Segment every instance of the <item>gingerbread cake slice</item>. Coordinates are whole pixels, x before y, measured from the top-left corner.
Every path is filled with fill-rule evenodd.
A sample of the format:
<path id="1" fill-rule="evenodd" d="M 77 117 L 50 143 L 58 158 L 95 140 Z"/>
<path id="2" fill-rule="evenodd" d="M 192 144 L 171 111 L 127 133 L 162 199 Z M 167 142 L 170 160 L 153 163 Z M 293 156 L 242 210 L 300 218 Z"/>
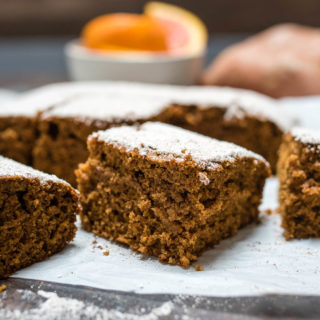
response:
<path id="1" fill-rule="evenodd" d="M 280 183 L 279 199 L 280 205 L 280 211 L 282 218 L 282 225 L 285 231 L 284 235 L 286 239 L 320 237 L 320 131 L 318 131 L 302 128 L 295 128 L 285 136 L 279 151 L 278 176 Z"/>
<path id="2" fill-rule="evenodd" d="M 223 142 L 167 124 L 152 122 L 147 122 L 140 126 L 124 126 L 94 133 L 87 138 L 90 155 L 86 163 L 80 165 L 76 172 L 83 210 L 81 216 L 83 228 L 105 238 L 128 245 L 132 249 L 148 255 L 156 256 L 161 262 L 187 267 L 199 256 L 204 249 L 212 247 L 223 239 L 231 236 L 240 228 L 256 220 L 265 180 L 270 174 L 269 165 L 261 156 L 231 143 Z"/>
<path id="3" fill-rule="evenodd" d="M 75 214 L 79 212 L 79 194 L 69 184 L 55 177 L 41 172 L 7 158 L 0 156 L 0 274 L 0 278 L 5 277 L 22 268 L 43 260 L 53 254 L 62 250 L 74 237 L 76 231 L 75 220 Z"/>

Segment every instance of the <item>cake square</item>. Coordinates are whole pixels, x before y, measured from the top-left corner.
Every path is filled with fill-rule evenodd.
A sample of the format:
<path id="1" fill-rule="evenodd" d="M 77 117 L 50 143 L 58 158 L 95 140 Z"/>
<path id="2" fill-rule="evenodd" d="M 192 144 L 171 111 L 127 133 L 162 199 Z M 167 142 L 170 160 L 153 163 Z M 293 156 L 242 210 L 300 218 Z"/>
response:
<path id="1" fill-rule="evenodd" d="M 297 127 L 285 136 L 279 151 L 279 159 L 277 168 L 277 172 L 280 183 L 279 199 L 280 205 L 280 211 L 282 218 L 282 225 L 284 229 L 284 235 L 286 239 L 320 237 L 320 131 Z"/>
<path id="2" fill-rule="evenodd" d="M 0 274 L 0 278 L 5 277 L 22 268 L 43 260 L 53 254 L 62 250 L 73 238 L 76 232 L 75 219 L 76 215 L 79 211 L 79 194 L 67 183 L 53 176 L 40 172 L 29 167 L 9 159 L 0 156 Z"/>
<path id="3" fill-rule="evenodd" d="M 265 180 L 270 174 L 269 165 L 261 156 L 233 144 L 212 139 L 190 131 L 166 124 L 154 122 L 148 122 L 138 126 L 124 126 L 94 133 L 88 137 L 89 158 L 86 163 L 80 165 L 76 172 L 83 210 L 80 216 L 84 229 L 111 240 L 128 245 L 132 249 L 145 254 L 155 256 L 162 262 L 187 267 L 207 248 L 212 247 L 223 239 L 231 236 L 240 228 L 256 220 Z"/>

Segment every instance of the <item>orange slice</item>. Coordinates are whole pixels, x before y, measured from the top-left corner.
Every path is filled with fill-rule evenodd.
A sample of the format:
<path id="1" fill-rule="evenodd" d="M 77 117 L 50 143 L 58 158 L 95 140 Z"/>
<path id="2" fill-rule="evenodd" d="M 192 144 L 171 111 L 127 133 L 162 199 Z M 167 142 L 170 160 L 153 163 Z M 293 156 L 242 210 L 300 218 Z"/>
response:
<path id="1" fill-rule="evenodd" d="M 167 46 L 173 51 L 177 51 L 180 53 L 191 54 L 189 55 L 202 53 L 206 48 L 208 37 L 208 33 L 205 24 L 194 14 L 189 11 L 177 6 L 160 2 L 148 2 L 144 8 L 144 14 L 153 18 L 156 18 L 160 20 L 167 31 Z"/>

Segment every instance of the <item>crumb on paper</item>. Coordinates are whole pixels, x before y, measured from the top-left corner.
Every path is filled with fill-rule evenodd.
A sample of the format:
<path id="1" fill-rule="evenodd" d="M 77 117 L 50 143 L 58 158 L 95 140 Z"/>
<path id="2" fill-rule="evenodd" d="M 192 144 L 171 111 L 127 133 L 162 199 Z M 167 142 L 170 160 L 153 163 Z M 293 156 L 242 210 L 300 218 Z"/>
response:
<path id="1" fill-rule="evenodd" d="M 0 285 L 0 293 L 4 292 L 6 290 L 7 286 L 5 284 L 1 284 L 3 285 Z"/>
<path id="2" fill-rule="evenodd" d="M 264 212 L 265 214 L 270 215 L 271 215 L 273 211 L 270 209 L 266 209 Z"/>
<path id="3" fill-rule="evenodd" d="M 97 243 L 97 241 L 95 240 L 91 242 L 93 243 L 91 244 L 96 245 Z"/>
<path id="4" fill-rule="evenodd" d="M 278 208 L 275 209 L 271 210 L 273 209 L 268 209 L 264 210 L 264 213 L 268 215 L 270 215 L 278 213 Z"/>
<path id="5" fill-rule="evenodd" d="M 103 255 L 108 256 L 109 255 L 109 251 L 105 251 L 104 250 Z"/>
<path id="6" fill-rule="evenodd" d="M 99 244 L 98 249 L 102 250 L 104 248 L 100 245 Z"/>
<path id="7" fill-rule="evenodd" d="M 202 266 L 198 265 L 196 265 L 195 268 L 196 271 L 203 271 L 204 270 Z"/>

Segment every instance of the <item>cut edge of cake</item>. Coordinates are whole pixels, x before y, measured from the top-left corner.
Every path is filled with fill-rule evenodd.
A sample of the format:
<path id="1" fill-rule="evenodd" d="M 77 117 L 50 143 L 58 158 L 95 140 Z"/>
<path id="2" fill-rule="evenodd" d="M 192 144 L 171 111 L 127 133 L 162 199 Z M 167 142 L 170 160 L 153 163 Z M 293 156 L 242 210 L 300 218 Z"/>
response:
<path id="1" fill-rule="evenodd" d="M 54 254 L 64 249 L 70 241 L 74 238 L 77 228 L 75 224 L 76 218 L 76 214 L 80 213 L 79 192 L 74 189 L 66 182 L 54 176 L 43 173 L 9 159 L 0 156 L 0 201 L 1 205 L 0 226 L 0 240 L 1 244 L 0 253 L 0 278 L 4 278 L 21 269 L 30 265 L 44 260 Z"/>
<path id="2" fill-rule="evenodd" d="M 320 237 L 320 139 L 320 131 L 301 127 L 295 127 L 285 135 L 279 150 L 279 159 L 277 168 L 277 172 L 280 183 L 279 193 L 280 213 L 282 217 L 282 226 L 284 229 L 284 236 L 287 240 L 305 238 Z"/>

